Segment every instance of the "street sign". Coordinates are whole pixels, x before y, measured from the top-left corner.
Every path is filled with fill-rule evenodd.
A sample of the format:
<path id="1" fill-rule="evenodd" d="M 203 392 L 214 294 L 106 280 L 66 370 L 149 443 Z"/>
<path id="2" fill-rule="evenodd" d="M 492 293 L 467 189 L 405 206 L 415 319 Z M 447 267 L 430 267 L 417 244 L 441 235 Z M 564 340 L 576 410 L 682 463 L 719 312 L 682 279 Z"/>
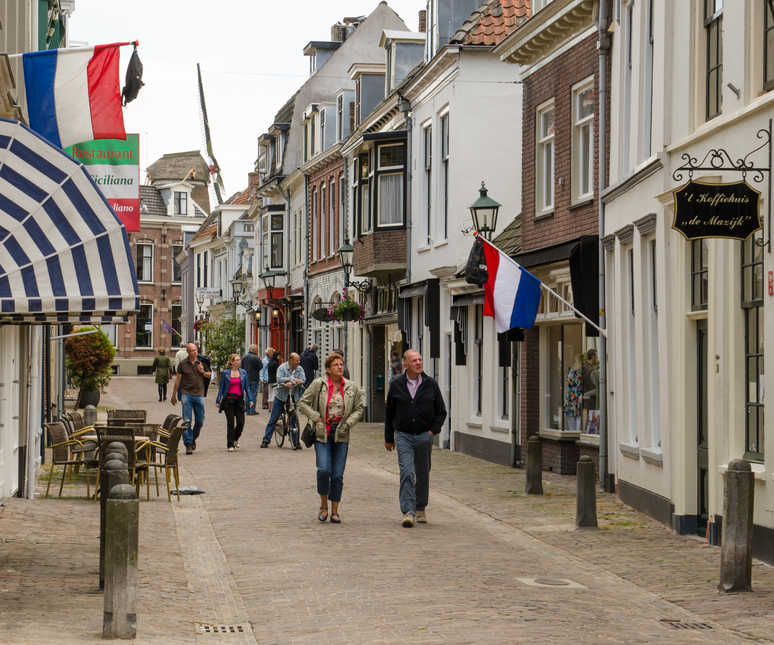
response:
<path id="1" fill-rule="evenodd" d="M 196 298 L 221 298 L 221 290 L 217 288 L 207 288 L 201 287 L 196 290 Z"/>
<path id="2" fill-rule="evenodd" d="M 706 183 L 690 180 L 687 183 L 673 191 L 675 206 L 674 218 L 672 228 L 678 231 L 688 240 L 711 238 L 746 240 L 754 233 L 762 228 L 760 216 L 760 201 L 761 193 L 753 188 L 745 181 L 724 184 L 718 183 Z"/>

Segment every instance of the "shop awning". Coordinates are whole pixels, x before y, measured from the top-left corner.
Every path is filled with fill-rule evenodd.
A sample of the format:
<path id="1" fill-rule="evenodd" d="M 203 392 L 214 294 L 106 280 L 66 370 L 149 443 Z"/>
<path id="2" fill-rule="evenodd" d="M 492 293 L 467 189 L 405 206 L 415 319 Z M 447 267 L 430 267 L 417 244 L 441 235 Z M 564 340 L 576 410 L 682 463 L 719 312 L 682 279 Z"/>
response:
<path id="1" fill-rule="evenodd" d="M 139 310 L 139 292 L 133 260 L 125 228 L 82 165 L 19 122 L 0 119 L 0 322 L 101 323 L 123 322 Z"/>

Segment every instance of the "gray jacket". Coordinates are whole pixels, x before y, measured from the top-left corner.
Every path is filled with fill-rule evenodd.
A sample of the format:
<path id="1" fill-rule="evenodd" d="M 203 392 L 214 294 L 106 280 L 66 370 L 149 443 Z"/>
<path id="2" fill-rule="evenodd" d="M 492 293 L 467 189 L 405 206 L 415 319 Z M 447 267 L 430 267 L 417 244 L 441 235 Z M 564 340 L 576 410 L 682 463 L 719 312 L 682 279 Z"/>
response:
<path id="1" fill-rule="evenodd" d="M 301 385 L 293 387 L 294 396 L 297 400 L 299 393 L 299 388 L 303 386 L 305 379 L 305 374 L 303 369 L 300 365 L 291 371 L 288 361 L 277 368 L 277 388 L 275 394 L 275 398 L 283 403 L 287 401 L 289 390 L 290 389 L 284 386 L 294 378 L 299 380 Z"/>
<path id="2" fill-rule="evenodd" d="M 325 420 L 327 411 L 328 393 L 328 377 L 326 376 L 314 380 L 298 403 L 297 408 L 315 427 L 317 441 L 327 444 L 327 432 Z M 343 417 L 336 430 L 334 440 L 343 443 L 348 443 L 351 429 L 362 420 L 364 408 L 359 388 L 354 382 L 345 380 L 343 392 L 344 404 L 344 412 Z M 318 418 L 322 421 L 315 423 Z"/>

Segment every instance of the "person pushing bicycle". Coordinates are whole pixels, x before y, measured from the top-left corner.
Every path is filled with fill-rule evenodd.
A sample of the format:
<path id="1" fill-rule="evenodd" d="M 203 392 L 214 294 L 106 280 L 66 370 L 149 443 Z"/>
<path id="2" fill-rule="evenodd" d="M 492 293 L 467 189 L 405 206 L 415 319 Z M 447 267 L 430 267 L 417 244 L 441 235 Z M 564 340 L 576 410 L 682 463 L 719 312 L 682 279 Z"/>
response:
<path id="1" fill-rule="evenodd" d="M 303 386 L 305 381 L 305 374 L 303 369 L 300 365 L 300 356 L 296 353 L 291 353 L 287 362 L 280 365 L 277 371 L 277 388 L 269 422 L 260 448 L 268 448 L 269 444 L 277 422 L 283 412 L 291 390 L 295 400 L 301 399 L 299 388 Z"/>

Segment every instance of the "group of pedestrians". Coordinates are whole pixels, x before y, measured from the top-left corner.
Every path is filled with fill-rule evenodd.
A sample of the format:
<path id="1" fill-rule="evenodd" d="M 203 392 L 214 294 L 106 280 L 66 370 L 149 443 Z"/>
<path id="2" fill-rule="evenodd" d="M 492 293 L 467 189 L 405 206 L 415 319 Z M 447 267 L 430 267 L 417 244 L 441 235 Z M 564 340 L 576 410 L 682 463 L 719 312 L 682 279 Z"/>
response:
<path id="1" fill-rule="evenodd" d="M 300 354 L 291 353 L 287 362 L 281 364 L 279 352 L 268 347 L 262 360 L 257 345 L 251 345 L 243 358 L 237 354 L 231 355 L 221 377 L 215 406 L 227 416 L 227 450 L 233 452 L 239 448 L 246 414 L 257 414 L 257 391 L 263 391 L 263 405 L 271 414 L 260 446 L 267 449 L 278 420 L 291 394 L 297 402 L 297 408 L 314 426 L 317 479 L 317 492 L 320 497 L 319 522 L 342 523 L 339 511 L 351 431 L 363 418 L 364 407 L 360 389 L 349 377 L 342 352 L 335 350 L 324 360 L 324 376 L 313 378 L 319 364 L 316 344 Z M 398 366 L 397 355 L 391 357 L 393 375 L 387 394 L 384 439 L 385 450 L 397 451 L 400 474 L 399 499 L 403 526 L 408 528 L 427 522 L 426 509 L 429 497 L 429 476 L 434 436 L 440 433 L 447 414 L 440 388 L 435 380 L 424 373 L 421 354 L 415 350 L 407 350 Z M 209 359 L 200 353 L 195 343 L 190 343 L 182 347 L 175 360 L 176 378 L 170 402 L 175 406 L 179 395 L 183 408 L 183 418 L 190 422 L 182 438 L 188 455 L 193 454 L 204 420 L 204 401 L 212 373 Z M 166 383 L 159 383 L 159 372 L 167 371 L 167 382 L 172 368 L 170 360 L 161 349 L 155 363 L 160 401 L 166 400 Z M 300 441 L 300 437 L 291 435 L 291 441 Z"/>

